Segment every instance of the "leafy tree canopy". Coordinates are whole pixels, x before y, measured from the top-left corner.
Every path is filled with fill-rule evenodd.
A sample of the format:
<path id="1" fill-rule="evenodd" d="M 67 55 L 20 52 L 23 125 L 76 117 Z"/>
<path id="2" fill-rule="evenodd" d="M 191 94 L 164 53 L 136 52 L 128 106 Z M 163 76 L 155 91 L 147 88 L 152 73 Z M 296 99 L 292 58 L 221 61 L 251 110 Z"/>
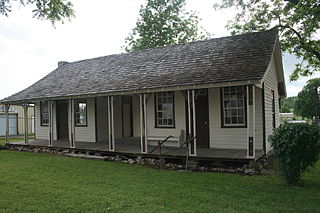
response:
<path id="1" fill-rule="evenodd" d="M 19 1 L 21 5 L 25 6 L 28 5 L 34 5 L 35 7 L 32 12 L 33 12 L 33 17 L 40 19 L 50 20 L 53 25 L 57 22 L 61 21 L 63 23 L 65 18 L 69 19 L 70 21 L 71 17 L 74 17 L 74 12 L 72 3 L 70 1 L 60 0 L 0 0 L 0 14 L 3 15 L 8 16 L 9 14 L 12 10 L 12 3 L 15 2 Z"/>
<path id="2" fill-rule="evenodd" d="M 126 39 L 126 45 L 125 50 L 129 52 L 137 50 L 181 43 L 203 39 L 210 34 L 202 30 L 201 32 L 198 26 L 199 18 L 194 11 L 187 12 L 185 9 L 185 0 L 148 0 L 146 5 L 142 5 L 139 13 L 140 17 L 138 19 L 135 27 Z"/>
<path id="3" fill-rule="evenodd" d="M 276 26 L 280 32 L 280 37 L 282 50 L 293 54 L 301 59 L 301 63 L 297 64 L 295 69 L 290 77 L 291 80 L 295 80 L 299 78 L 299 76 L 309 76 L 320 69 L 320 42 L 319 38 L 320 20 L 320 0 L 221 0 L 221 3 L 215 4 L 213 8 L 217 9 L 234 8 L 238 11 L 233 20 L 229 21 L 226 28 L 230 30 L 232 34 L 238 34 L 265 30 Z"/>
<path id="4" fill-rule="evenodd" d="M 290 113 L 294 111 L 295 102 L 297 98 L 296 96 L 292 96 L 294 97 L 289 97 L 282 100 L 281 101 L 281 112 L 284 113 Z"/>
<path id="5" fill-rule="evenodd" d="M 315 78 L 317 79 L 313 79 L 309 80 L 302 90 L 298 95 L 295 103 L 294 112 L 296 115 L 311 119 L 318 117 L 320 115 L 320 111 L 319 98 L 317 91 L 317 88 L 320 87 L 320 78 Z"/>

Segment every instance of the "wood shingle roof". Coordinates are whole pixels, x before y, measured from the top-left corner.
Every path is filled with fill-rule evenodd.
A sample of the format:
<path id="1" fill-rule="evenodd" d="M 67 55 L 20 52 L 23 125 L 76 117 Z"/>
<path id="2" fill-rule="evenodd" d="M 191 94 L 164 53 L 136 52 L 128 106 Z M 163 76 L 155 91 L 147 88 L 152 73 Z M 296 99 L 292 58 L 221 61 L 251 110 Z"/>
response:
<path id="1" fill-rule="evenodd" d="M 278 36 L 277 30 L 273 29 L 267 31 L 242 35 L 225 37 L 170 46 L 160 47 L 133 52 L 107 56 L 67 63 L 63 64 L 43 78 L 24 90 L 2 100 L 1 102 L 15 102 L 27 100 L 86 95 L 93 94 L 106 94 L 111 92 L 115 92 L 167 87 L 178 86 L 225 82 L 253 80 L 259 80 L 263 78 L 271 59 Z"/>

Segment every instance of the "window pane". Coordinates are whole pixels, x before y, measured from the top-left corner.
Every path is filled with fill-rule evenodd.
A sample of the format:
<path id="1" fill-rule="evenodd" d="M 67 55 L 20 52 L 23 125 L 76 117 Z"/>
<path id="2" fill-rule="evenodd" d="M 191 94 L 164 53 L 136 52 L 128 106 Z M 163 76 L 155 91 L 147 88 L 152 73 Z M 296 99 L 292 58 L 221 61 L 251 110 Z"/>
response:
<path id="1" fill-rule="evenodd" d="M 75 119 L 76 125 L 87 125 L 87 117 L 86 119 L 87 113 L 87 103 L 83 101 L 78 101 L 77 103 L 76 101 L 75 114 Z"/>
<path id="2" fill-rule="evenodd" d="M 244 93 L 245 91 L 243 86 L 236 86 L 232 87 L 227 87 L 223 88 L 224 93 L 223 96 L 223 106 L 224 118 L 223 120 L 225 125 L 231 125 L 229 126 L 236 125 L 244 125 L 245 123 L 245 98 Z"/>
<path id="3" fill-rule="evenodd" d="M 174 101 L 173 96 L 173 92 L 159 92 L 161 93 L 156 93 L 156 106 L 157 104 L 156 110 L 157 110 L 156 114 L 158 119 L 156 120 L 157 124 L 157 126 L 173 126 L 174 122 L 174 118 L 173 101 Z"/>

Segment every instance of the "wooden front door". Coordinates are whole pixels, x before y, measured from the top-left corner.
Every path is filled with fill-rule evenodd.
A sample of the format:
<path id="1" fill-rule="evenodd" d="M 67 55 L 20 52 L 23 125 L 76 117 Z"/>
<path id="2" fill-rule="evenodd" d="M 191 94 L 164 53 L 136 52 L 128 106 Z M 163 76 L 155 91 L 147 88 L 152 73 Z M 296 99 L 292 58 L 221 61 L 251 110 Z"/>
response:
<path id="1" fill-rule="evenodd" d="M 197 147 L 202 148 L 210 148 L 209 141 L 209 118 L 208 97 L 208 89 L 201 89 L 196 91 L 196 99 L 195 103 L 196 109 L 196 129 L 197 143 Z"/>
<path id="2" fill-rule="evenodd" d="M 56 109 L 57 115 L 56 114 L 57 124 L 57 136 L 58 140 L 68 140 L 68 102 L 66 101 L 58 101 L 56 105 Z"/>

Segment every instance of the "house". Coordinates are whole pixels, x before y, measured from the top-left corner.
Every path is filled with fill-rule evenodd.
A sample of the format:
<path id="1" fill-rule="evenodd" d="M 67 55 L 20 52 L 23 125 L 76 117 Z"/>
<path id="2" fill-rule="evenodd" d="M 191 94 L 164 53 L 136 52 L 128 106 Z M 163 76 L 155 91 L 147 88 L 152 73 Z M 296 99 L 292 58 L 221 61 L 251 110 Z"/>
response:
<path id="1" fill-rule="evenodd" d="M 90 148 L 105 150 L 111 152 L 127 152 L 147 154 L 160 141 L 167 139 L 165 143 L 166 147 L 179 147 L 189 140 L 189 155 L 195 156 L 230 158 L 256 159 L 272 150 L 267 138 L 280 123 L 279 108 L 279 99 L 286 97 L 286 91 L 278 33 L 275 28 L 267 31 L 194 42 L 150 49 L 71 62 L 60 62 L 55 70 L 34 84 L 22 91 L 0 101 L 5 105 L 22 104 L 26 107 L 30 104 L 35 104 L 36 132 L 36 140 L 30 143 L 51 146 L 67 146 L 71 148 Z"/>
<path id="2" fill-rule="evenodd" d="M 25 129 L 24 120 L 24 110 L 22 106 L 11 106 L 9 109 L 9 134 L 12 135 L 17 135 L 24 134 L 24 127 Z M 28 109 L 28 134 L 30 134 L 34 133 L 35 129 L 34 122 L 34 108 L 35 107 L 31 106 Z M 0 104 L 0 137 L 5 135 L 6 128 L 5 127 L 5 105 Z"/>

